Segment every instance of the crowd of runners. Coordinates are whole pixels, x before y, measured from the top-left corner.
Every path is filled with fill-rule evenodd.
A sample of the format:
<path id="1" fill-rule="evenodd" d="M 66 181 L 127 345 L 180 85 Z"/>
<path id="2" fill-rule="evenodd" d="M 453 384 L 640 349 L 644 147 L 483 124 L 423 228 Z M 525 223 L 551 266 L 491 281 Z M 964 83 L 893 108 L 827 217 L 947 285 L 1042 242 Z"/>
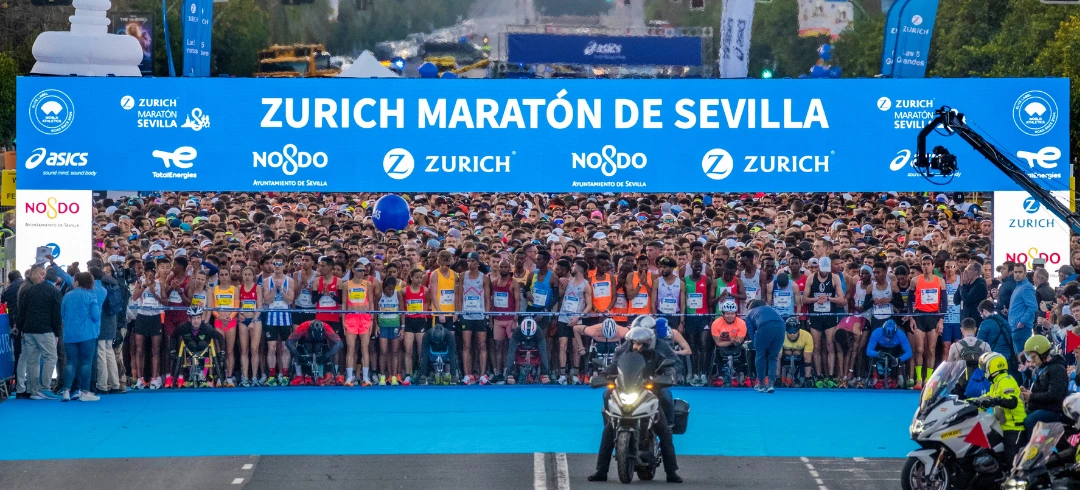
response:
<path id="1" fill-rule="evenodd" d="M 752 386 L 757 377 L 743 315 L 760 300 L 788 319 L 778 385 L 826 388 L 919 388 L 936 364 L 972 351 L 975 337 L 1017 363 L 1024 340 L 1034 332 L 1059 340 L 1076 321 L 1067 313 L 1078 292 L 1074 279 L 1080 252 L 1062 263 L 993 264 L 990 257 L 993 224 L 977 194 L 836 193 L 832 194 L 405 194 L 412 217 L 406 229 L 379 231 L 371 219 L 376 194 L 240 193 L 162 193 L 96 201 L 93 260 L 86 264 L 59 264 L 52 259 L 9 277 L 15 292 L 4 292 L 17 336 L 19 398 L 55 398 L 49 372 L 65 373 L 64 325 L 59 310 L 84 270 L 93 276 L 102 314 L 90 381 L 68 389 L 105 393 L 194 386 L 405 385 L 433 382 L 429 366 L 437 349 L 449 382 L 468 384 L 522 382 L 516 352 L 527 339 L 540 351 L 536 382 L 574 384 L 586 382 L 603 344 L 618 342 L 632 322 L 643 317 L 680 354 L 679 383 L 694 386 Z M 42 284 L 60 294 L 25 294 Z M 1062 287 L 1049 287 L 1049 274 L 1056 274 Z"/>

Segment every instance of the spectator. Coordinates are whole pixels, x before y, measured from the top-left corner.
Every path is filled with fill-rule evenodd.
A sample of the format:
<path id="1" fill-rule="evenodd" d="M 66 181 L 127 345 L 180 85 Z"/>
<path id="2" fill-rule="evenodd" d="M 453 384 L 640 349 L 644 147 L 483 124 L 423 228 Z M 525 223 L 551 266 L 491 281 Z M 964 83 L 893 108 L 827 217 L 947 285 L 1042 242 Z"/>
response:
<path id="1" fill-rule="evenodd" d="M 0 302 L 5 304 L 8 312 L 9 324 L 11 331 L 11 338 L 15 362 L 17 367 L 21 354 L 22 346 L 21 335 L 15 323 L 17 312 L 17 303 L 18 293 L 24 282 L 21 272 L 13 270 L 8 273 L 8 285 L 0 295 Z M 29 393 L 17 391 L 17 398 L 29 398 Z"/>
<path id="2" fill-rule="evenodd" d="M 1017 351 L 1012 340 L 1012 335 L 1006 319 L 1001 314 L 996 312 L 994 304 L 991 300 L 984 300 L 979 304 L 978 308 L 982 321 L 978 329 L 977 338 L 989 344 L 992 351 L 1000 354 L 1008 360 L 1010 374 L 1019 379 L 1017 356 L 1022 351 Z"/>
<path id="3" fill-rule="evenodd" d="M 91 369 L 96 348 L 96 341 L 100 331 L 101 312 L 103 291 L 95 291 L 93 276 L 88 272 L 81 272 L 75 275 L 75 288 L 62 299 L 62 316 L 65 327 L 64 344 L 68 362 L 64 373 L 63 384 L 62 401 L 69 401 L 72 397 L 70 389 L 77 373 L 79 380 L 78 384 L 81 390 L 73 397 L 84 402 L 98 401 L 99 397 L 92 393 L 90 381 Z"/>
<path id="4" fill-rule="evenodd" d="M 1059 283 L 1063 285 L 1071 281 L 1077 281 L 1077 275 L 1075 270 L 1072 266 L 1068 265 L 1064 265 L 1058 269 L 1057 274 L 1058 272 Z"/>
<path id="5" fill-rule="evenodd" d="M 117 328 L 117 316 L 109 313 L 123 301 L 119 286 L 111 274 L 98 267 L 91 267 L 90 272 L 95 278 L 95 290 L 102 301 L 102 314 L 100 322 L 100 332 L 97 338 L 97 349 L 96 364 L 97 368 L 96 393 L 101 394 L 119 394 L 121 389 L 113 345 Z"/>
<path id="6" fill-rule="evenodd" d="M 57 395 L 50 390 L 51 375 L 57 364 L 57 338 L 62 334 L 61 307 L 61 295 L 53 284 L 46 281 L 46 271 L 42 265 L 33 265 L 28 275 L 31 285 L 20 289 L 16 322 L 23 336 L 22 355 L 18 366 L 17 383 L 21 383 L 25 378 L 25 384 L 17 386 L 17 392 L 29 393 L 31 400 L 57 399 Z"/>
<path id="7" fill-rule="evenodd" d="M 1034 285 L 1038 302 L 1043 305 L 1048 303 L 1053 304 L 1056 298 L 1056 293 L 1053 287 L 1050 286 L 1048 282 L 1049 278 L 1049 272 L 1044 268 L 1040 268 L 1034 271 L 1033 276 Z"/>
<path id="8" fill-rule="evenodd" d="M 1021 263 L 1014 263 L 1012 267 L 1012 278 L 1015 284 L 1009 300 L 1008 315 L 1008 324 L 1012 332 L 1014 352 L 1023 352 L 1023 344 L 1032 334 L 1032 330 L 1038 308 L 1035 289 L 1026 277 L 1026 266 Z"/>
<path id="9" fill-rule="evenodd" d="M 1013 291 L 1016 285 L 1016 281 L 1012 272 L 1016 263 L 1009 261 L 1005 261 L 1002 265 L 1000 270 L 1001 274 L 1001 282 L 998 288 L 997 303 L 997 312 L 1003 316 L 1007 316 Z"/>
<path id="10" fill-rule="evenodd" d="M 964 271 L 961 276 L 962 284 L 960 288 L 953 298 L 953 303 L 962 306 L 961 315 L 961 320 L 969 318 L 975 320 L 977 324 L 982 318 L 979 312 L 979 306 L 981 302 L 987 299 L 988 288 L 985 280 L 982 276 L 981 266 L 976 262 L 971 262 Z"/>

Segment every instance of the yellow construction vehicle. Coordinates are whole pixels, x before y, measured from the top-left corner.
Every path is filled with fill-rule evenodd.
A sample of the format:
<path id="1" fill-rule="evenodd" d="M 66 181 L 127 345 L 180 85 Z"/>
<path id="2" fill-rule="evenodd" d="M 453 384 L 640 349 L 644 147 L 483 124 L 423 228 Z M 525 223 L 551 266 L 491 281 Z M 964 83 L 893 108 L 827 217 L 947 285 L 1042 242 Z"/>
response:
<path id="1" fill-rule="evenodd" d="M 331 66 L 331 56 L 322 44 L 295 44 L 286 46 L 274 45 L 258 53 L 259 63 L 255 77 L 276 78 L 299 78 L 304 77 L 325 78 L 336 77 L 342 70 L 338 67 Z"/>

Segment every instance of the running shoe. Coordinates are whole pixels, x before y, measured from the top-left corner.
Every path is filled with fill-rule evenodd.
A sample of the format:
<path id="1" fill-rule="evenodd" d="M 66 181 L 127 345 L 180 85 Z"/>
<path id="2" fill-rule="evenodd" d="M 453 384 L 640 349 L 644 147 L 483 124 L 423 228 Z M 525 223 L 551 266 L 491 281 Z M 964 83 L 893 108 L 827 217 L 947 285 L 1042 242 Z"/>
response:
<path id="1" fill-rule="evenodd" d="M 386 376 L 380 374 L 378 377 L 378 385 L 381 386 L 385 386 L 386 384 Z"/>
<path id="2" fill-rule="evenodd" d="M 515 378 L 512 376 L 507 376 L 506 380 L 506 384 L 511 385 L 515 385 L 516 383 Z"/>
<path id="3" fill-rule="evenodd" d="M 472 376 L 466 375 L 462 380 L 463 384 L 466 385 L 471 385 L 473 381 L 473 380 Z"/>
<path id="4" fill-rule="evenodd" d="M 487 375 L 481 375 L 478 382 L 481 385 L 485 385 L 489 384 L 490 381 Z"/>
<path id="5" fill-rule="evenodd" d="M 914 383 L 913 389 L 917 391 L 921 391 L 922 387 L 922 380 L 916 380 L 915 385 Z"/>
<path id="6" fill-rule="evenodd" d="M 754 386 L 752 380 L 751 380 L 748 378 L 743 381 L 744 386 L 748 388 Z"/>
<path id="7" fill-rule="evenodd" d="M 907 381 L 906 386 L 907 384 L 907 388 L 911 389 L 914 388 L 915 384 L 915 380 L 911 378 L 908 378 Z"/>
<path id="8" fill-rule="evenodd" d="M 411 386 L 412 382 L 412 377 L 410 376 L 405 376 L 405 377 L 401 384 L 404 386 Z"/>
<path id="9" fill-rule="evenodd" d="M 181 374 L 177 379 L 174 385 L 176 388 L 180 389 L 185 387 L 185 382 L 184 378 Z"/>
<path id="10" fill-rule="evenodd" d="M 763 384 L 759 383 L 753 386 L 754 390 L 760 393 L 764 393 L 766 389 L 766 388 Z"/>
<path id="11" fill-rule="evenodd" d="M 330 385 L 334 382 L 334 378 L 331 374 L 327 373 L 316 381 L 317 386 L 325 386 Z"/>
<path id="12" fill-rule="evenodd" d="M 55 400 L 60 399 L 60 396 L 48 390 L 41 390 L 29 396 L 30 399 L 35 400 Z"/>
<path id="13" fill-rule="evenodd" d="M 231 378 L 227 378 L 225 383 L 225 387 L 232 388 L 236 387 L 236 384 L 234 379 L 230 377 Z"/>
<path id="14" fill-rule="evenodd" d="M 334 383 L 336 386 L 340 386 L 344 384 L 345 378 L 344 376 L 339 374 L 334 379 Z"/>
<path id="15" fill-rule="evenodd" d="M 588 385 L 589 385 L 591 381 L 591 377 L 587 374 L 583 374 L 580 378 L 581 384 Z"/>
<path id="16" fill-rule="evenodd" d="M 765 389 L 764 392 L 768 394 L 770 394 L 774 393 L 774 387 L 772 384 L 768 384 Z"/>
<path id="17" fill-rule="evenodd" d="M 898 386 L 896 380 L 890 379 L 888 382 L 888 388 L 891 389 L 896 389 Z"/>
<path id="18" fill-rule="evenodd" d="M 845 376 L 845 378 L 843 378 L 837 383 L 837 387 L 840 388 L 844 389 L 848 388 L 848 380 Z"/>
<path id="19" fill-rule="evenodd" d="M 551 378 L 547 375 L 542 375 L 540 379 L 541 383 L 546 385 L 551 383 Z"/>
<path id="20" fill-rule="evenodd" d="M 814 384 L 816 388 L 825 388 L 826 384 L 824 379 L 817 379 Z"/>
<path id="21" fill-rule="evenodd" d="M 162 380 L 160 376 L 151 380 L 150 385 L 150 389 L 160 389 L 162 386 Z"/>
<path id="22" fill-rule="evenodd" d="M 352 387 L 356 385 L 357 381 L 355 377 L 353 376 L 349 376 L 344 382 L 344 386 L 348 387 Z"/>
<path id="23" fill-rule="evenodd" d="M 133 386 L 134 389 L 139 390 L 146 389 L 147 385 L 143 378 L 140 377 L 137 381 Z"/>
<path id="24" fill-rule="evenodd" d="M 827 378 L 825 382 L 825 387 L 830 389 L 835 388 L 838 386 L 837 381 L 833 378 Z"/>
<path id="25" fill-rule="evenodd" d="M 268 378 L 265 384 L 265 386 L 272 387 L 277 387 L 278 385 L 278 377 L 277 376 Z"/>
<path id="26" fill-rule="evenodd" d="M 368 379 L 364 379 L 361 384 L 361 386 L 365 387 L 369 387 L 372 386 L 372 382 Z"/>
<path id="27" fill-rule="evenodd" d="M 290 385 L 293 386 L 300 386 L 304 385 L 306 379 L 302 376 L 296 376 L 291 380 Z"/>
<path id="28" fill-rule="evenodd" d="M 266 373 L 263 373 L 261 376 L 255 383 L 256 386 L 268 386 L 268 378 Z"/>
<path id="29" fill-rule="evenodd" d="M 567 383 L 567 376 L 565 375 L 560 375 L 557 381 L 558 385 L 566 385 Z"/>
<path id="30" fill-rule="evenodd" d="M 172 388 L 173 386 L 173 379 L 172 375 L 168 375 L 165 377 L 164 388 Z"/>
<path id="31" fill-rule="evenodd" d="M 242 377 L 241 380 L 240 386 L 246 388 L 250 387 L 251 385 L 250 381 L 246 377 Z"/>
<path id="32" fill-rule="evenodd" d="M 712 385 L 715 387 L 723 387 L 724 385 L 723 378 L 717 378 L 713 381 Z"/>
<path id="33" fill-rule="evenodd" d="M 393 386 L 399 386 L 400 384 L 399 379 L 397 375 L 395 375 L 391 377 L 390 381 L 390 385 Z"/>
<path id="34" fill-rule="evenodd" d="M 290 377 L 286 375 L 282 374 L 278 374 L 278 386 L 289 386 L 290 381 Z"/>
<path id="35" fill-rule="evenodd" d="M 63 402 L 67 402 L 71 400 L 71 395 L 70 390 L 69 390 L 64 389 L 61 393 L 61 401 Z"/>
<path id="36" fill-rule="evenodd" d="M 84 402 L 95 402 L 100 400 L 100 397 L 89 391 L 87 391 L 80 393 L 79 401 Z"/>
<path id="37" fill-rule="evenodd" d="M 429 379 L 425 376 L 419 376 L 418 379 L 418 384 L 422 386 L 427 386 L 429 383 Z"/>
<path id="38" fill-rule="evenodd" d="M 316 384 L 315 381 L 311 375 L 305 375 L 304 377 L 303 375 L 304 381 L 304 385 L 307 386 L 313 386 Z"/>
<path id="39" fill-rule="evenodd" d="M 885 388 L 885 382 L 879 378 L 875 377 L 872 382 L 873 389 L 880 390 Z"/>

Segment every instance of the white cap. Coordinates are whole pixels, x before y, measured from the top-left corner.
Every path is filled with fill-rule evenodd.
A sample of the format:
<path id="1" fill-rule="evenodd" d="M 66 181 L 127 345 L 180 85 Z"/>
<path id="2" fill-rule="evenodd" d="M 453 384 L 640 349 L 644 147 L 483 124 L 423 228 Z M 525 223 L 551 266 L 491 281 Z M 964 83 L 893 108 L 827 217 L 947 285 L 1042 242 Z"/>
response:
<path id="1" fill-rule="evenodd" d="M 823 257 L 819 259 L 819 266 L 820 270 L 831 272 L 831 259 L 828 257 Z"/>

